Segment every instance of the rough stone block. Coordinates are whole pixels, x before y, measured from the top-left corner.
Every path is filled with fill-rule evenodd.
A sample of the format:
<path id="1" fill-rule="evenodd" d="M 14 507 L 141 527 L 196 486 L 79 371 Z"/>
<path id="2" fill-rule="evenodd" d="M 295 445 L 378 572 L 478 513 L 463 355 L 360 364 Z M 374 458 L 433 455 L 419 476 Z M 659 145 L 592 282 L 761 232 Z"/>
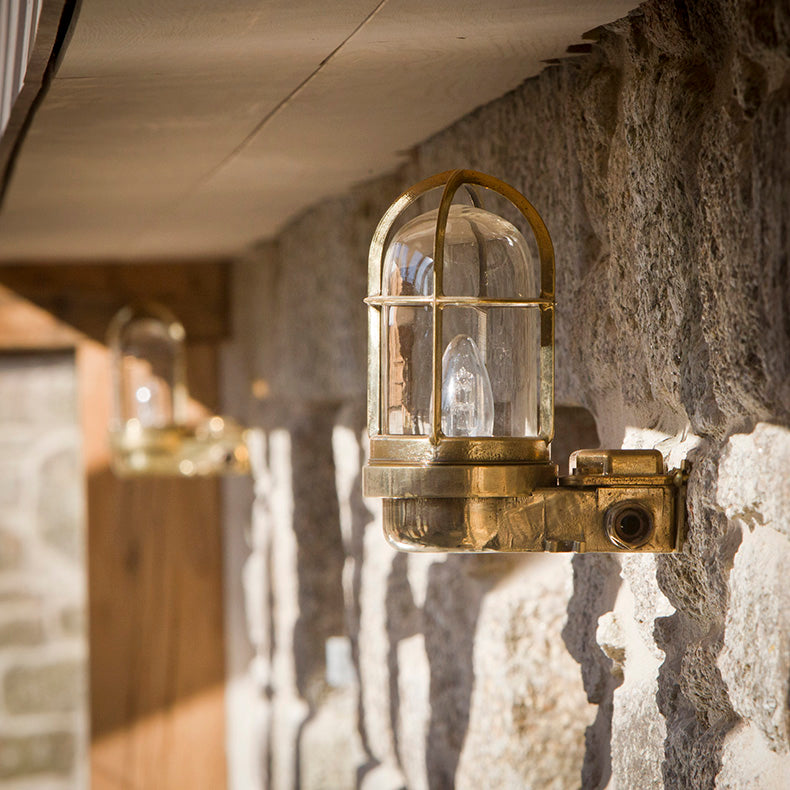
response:
<path id="1" fill-rule="evenodd" d="M 81 606 L 72 606 L 62 610 L 60 614 L 60 623 L 64 634 L 71 637 L 85 638 L 87 625 L 85 609 Z"/>
<path id="2" fill-rule="evenodd" d="M 19 506 L 23 483 L 20 474 L 20 461 L 29 442 L 0 441 L 0 504 L 5 509 Z M 2 551 L 0 551 L 0 564 L 2 561 Z"/>
<path id="3" fill-rule="evenodd" d="M 16 618 L 0 621 L 0 648 L 11 646 L 28 646 L 40 644 L 44 641 L 44 629 L 40 618 Z"/>
<path id="4" fill-rule="evenodd" d="M 24 551 L 22 543 L 17 535 L 9 530 L 0 528 L 0 571 L 5 571 L 19 568 L 22 562 Z"/>
<path id="5" fill-rule="evenodd" d="M 468 721 L 454 786 L 468 790 L 484 787 L 530 787 L 558 790 L 579 785 L 584 755 L 584 733 L 595 717 L 595 707 L 587 703 L 579 669 L 561 639 L 572 580 L 569 558 L 558 556 L 520 558 L 506 569 L 502 565 L 490 580 L 496 584 L 482 599 L 475 631 L 472 657 L 459 652 L 459 661 L 469 660 L 474 676 Z M 430 755 L 433 742 L 429 739 L 425 745 Z M 434 705 L 432 716 L 440 714 Z M 440 665 L 432 671 L 441 674 Z M 459 717 L 459 730 L 465 730 Z M 461 636 L 449 639 L 451 644 Z M 431 787 L 443 785 L 432 782 Z"/>
<path id="6" fill-rule="evenodd" d="M 12 667 L 6 671 L 3 681 L 4 695 L 8 711 L 13 714 L 41 713 L 78 710 L 84 704 L 86 668 L 82 662 L 73 660 L 63 660 L 46 664 Z"/>
<path id="7" fill-rule="evenodd" d="M 46 459 L 41 466 L 38 479 L 39 490 L 38 513 L 39 531 L 48 542 L 60 550 L 72 561 L 80 562 L 84 551 L 83 528 L 84 519 L 83 508 L 82 470 L 77 450 L 78 442 L 74 441 Z"/>
<path id="8" fill-rule="evenodd" d="M 360 761 L 361 751 L 356 738 L 356 696 L 352 688 L 340 691 L 334 690 L 325 697 L 315 714 L 309 718 L 302 729 L 300 741 L 300 787 L 306 790 L 324 790 L 329 787 L 335 790 L 353 790 L 356 786 L 356 774 L 355 767 Z"/>
<path id="9" fill-rule="evenodd" d="M 752 534 L 747 534 L 735 559 L 730 578 L 731 603 L 726 622 L 723 648 L 718 661 L 734 710 L 745 720 L 751 722 L 764 737 L 772 750 L 782 753 L 790 753 L 790 709 L 788 705 L 790 694 L 790 591 L 786 583 L 790 575 L 790 541 L 770 528 L 759 528 Z"/>
<path id="10" fill-rule="evenodd" d="M 32 775 L 44 773 L 67 775 L 71 773 L 75 762 L 76 752 L 76 739 L 73 733 L 65 731 L 57 731 L 25 735 L 0 733 L 0 779 L 23 779 Z"/>
<path id="11" fill-rule="evenodd" d="M 718 467 L 718 478 L 716 482 L 716 495 L 718 503 L 723 507 L 728 518 L 740 521 L 752 529 L 767 525 L 790 538 L 790 520 L 787 515 L 790 504 L 790 431 L 786 427 L 761 423 L 750 433 L 738 433 L 729 438 L 721 461 Z"/>
<path id="12" fill-rule="evenodd" d="M 787 778 L 790 774 L 790 754 L 778 754 L 771 750 L 768 744 L 757 728 L 744 722 L 732 730 L 725 740 L 722 753 L 721 768 L 716 777 L 715 790 L 779 790 L 788 786 Z"/>
<path id="13" fill-rule="evenodd" d="M 69 425 L 74 423 L 76 411 L 76 380 L 74 374 L 74 359 L 71 353 L 54 353 L 50 354 L 34 354 L 10 357 L 0 360 L 0 423 L 26 423 L 32 425 Z"/>

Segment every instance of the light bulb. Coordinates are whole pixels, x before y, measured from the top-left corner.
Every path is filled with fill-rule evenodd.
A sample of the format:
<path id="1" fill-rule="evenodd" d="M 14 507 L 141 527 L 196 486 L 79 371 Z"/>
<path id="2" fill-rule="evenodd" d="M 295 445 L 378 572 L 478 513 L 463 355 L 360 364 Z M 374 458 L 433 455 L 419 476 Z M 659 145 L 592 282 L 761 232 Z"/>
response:
<path id="1" fill-rule="evenodd" d="M 472 338 L 459 333 L 448 345 L 442 357 L 442 430 L 445 436 L 491 436 L 493 432 L 494 414 L 494 406 L 492 389 L 489 377 L 478 347 Z"/>

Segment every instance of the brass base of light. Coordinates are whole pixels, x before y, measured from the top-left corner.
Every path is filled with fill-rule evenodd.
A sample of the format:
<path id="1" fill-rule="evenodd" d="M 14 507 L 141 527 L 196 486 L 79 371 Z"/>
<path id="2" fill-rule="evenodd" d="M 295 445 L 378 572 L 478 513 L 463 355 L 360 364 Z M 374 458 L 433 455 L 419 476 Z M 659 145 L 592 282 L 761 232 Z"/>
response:
<path id="1" fill-rule="evenodd" d="M 112 469 L 119 477 L 155 476 L 178 476 L 187 477 L 248 474 L 250 469 L 248 449 L 245 440 L 245 432 L 238 426 L 219 417 L 213 417 L 204 424 L 193 428 L 182 426 L 170 426 L 162 428 L 142 428 L 131 419 L 122 429 L 111 433 Z"/>
<path id="2" fill-rule="evenodd" d="M 531 437 L 442 437 L 439 442 L 432 442 L 428 436 L 384 435 L 370 438 L 371 464 L 415 465 L 442 464 L 472 464 L 476 465 L 497 464 L 550 464 L 549 445 L 545 440 Z"/>
<path id="3" fill-rule="evenodd" d="M 680 547 L 685 533 L 685 494 L 687 467 L 665 474 L 661 455 L 656 451 L 593 451 L 576 452 L 572 458 L 573 474 L 559 479 L 552 464 L 531 464 L 503 466 L 430 466 L 382 467 L 372 462 L 365 470 L 363 484 L 366 495 L 383 497 L 383 517 L 385 536 L 398 549 L 412 551 L 520 552 L 525 551 L 623 552 L 671 553 Z"/>

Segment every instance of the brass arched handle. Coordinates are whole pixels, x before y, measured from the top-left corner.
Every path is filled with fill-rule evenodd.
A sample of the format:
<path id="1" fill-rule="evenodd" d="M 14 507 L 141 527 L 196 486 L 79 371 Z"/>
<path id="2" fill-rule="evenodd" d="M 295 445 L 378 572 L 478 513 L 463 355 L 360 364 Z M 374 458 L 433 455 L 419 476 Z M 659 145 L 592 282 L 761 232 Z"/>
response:
<path id="1" fill-rule="evenodd" d="M 469 169 L 457 169 L 442 172 L 429 177 L 412 186 L 397 198 L 383 215 L 374 232 L 369 252 L 368 283 L 368 296 L 381 295 L 381 281 L 384 254 L 388 237 L 397 218 L 420 197 L 430 191 L 444 187 L 437 218 L 437 230 L 434 249 L 434 266 L 437 277 L 441 278 L 444 242 L 449 208 L 456 193 L 461 186 L 467 187 L 474 205 L 481 207 L 480 197 L 469 187 L 478 186 L 496 192 L 511 202 L 526 219 L 535 237 L 538 249 L 541 275 L 540 299 L 553 300 L 555 293 L 555 273 L 554 250 L 549 232 L 539 213 L 523 194 L 505 182 L 492 176 Z"/>

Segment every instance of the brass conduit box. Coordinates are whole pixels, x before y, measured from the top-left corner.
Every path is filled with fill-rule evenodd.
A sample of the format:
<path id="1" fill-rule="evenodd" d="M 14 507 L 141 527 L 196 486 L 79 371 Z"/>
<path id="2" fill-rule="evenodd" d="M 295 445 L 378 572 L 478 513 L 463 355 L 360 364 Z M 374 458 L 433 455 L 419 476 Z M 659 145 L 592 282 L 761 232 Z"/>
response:
<path id="1" fill-rule="evenodd" d="M 383 497 L 385 535 L 398 549 L 424 551 L 475 551 L 672 552 L 681 545 L 685 529 L 685 498 L 686 468 L 665 474 L 663 458 L 657 450 L 580 450 L 572 455 L 570 475 L 558 478 L 545 471 L 543 481 L 530 469 L 531 465 L 395 467 L 371 463 L 364 471 L 365 494 Z"/>
<path id="2" fill-rule="evenodd" d="M 364 495 L 383 498 L 384 532 L 397 549 L 416 551 L 474 551 L 675 552 L 685 535 L 685 498 L 688 464 L 667 473 L 659 450 L 579 450 L 571 456 L 570 475 L 561 477 L 550 457 L 554 412 L 554 255 L 549 232 L 535 209 L 520 193 L 500 180 L 469 170 L 456 170 L 431 177 L 409 189 L 387 210 L 374 235 L 369 256 L 369 345 L 368 420 L 372 454 L 362 474 Z M 506 197 L 521 213 L 535 235 L 539 266 L 531 266 L 527 242 L 515 225 L 483 208 L 479 187 Z M 400 215 L 420 197 L 434 189 L 444 188 L 439 208 L 413 219 L 392 232 Z M 452 203 L 462 185 L 468 193 L 472 206 Z"/>

